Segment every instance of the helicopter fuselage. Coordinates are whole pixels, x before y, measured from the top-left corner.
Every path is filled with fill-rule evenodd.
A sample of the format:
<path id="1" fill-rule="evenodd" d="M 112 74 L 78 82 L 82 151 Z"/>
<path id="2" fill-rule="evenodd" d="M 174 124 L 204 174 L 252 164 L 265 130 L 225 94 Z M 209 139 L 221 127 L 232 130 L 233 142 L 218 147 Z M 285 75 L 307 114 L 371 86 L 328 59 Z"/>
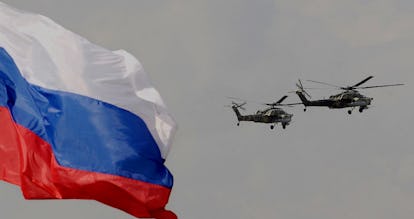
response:
<path id="1" fill-rule="evenodd" d="M 232 107 L 236 114 L 238 121 L 251 121 L 259 123 L 280 123 L 284 124 L 284 126 L 289 124 L 291 121 L 293 114 L 289 114 L 287 113 L 283 110 L 279 108 L 274 108 L 276 107 L 269 108 L 262 111 L 257 111 L 257 113 L 255 114 L 245 115 L 241 115 L 237 108 L 237 107 L 234 106 Z"/>
<path id="2" fill-rule="evenodd" d="M 374 98 L 364 96 L 357 91 L 353 90 L 348 90 L 338 94 L 330 96 L 328 99 L 324 99 L 311 101 L 312 100 L 307 100 L 303 93 L 299 91 L 296 92 L 302 101 L 302 102 L 305 107 L 310 106 L 324 106 L 326 107 L 335 109 L 351 107 L 359 107 L 364 109 L 368 107 L 373 99 Z"/>

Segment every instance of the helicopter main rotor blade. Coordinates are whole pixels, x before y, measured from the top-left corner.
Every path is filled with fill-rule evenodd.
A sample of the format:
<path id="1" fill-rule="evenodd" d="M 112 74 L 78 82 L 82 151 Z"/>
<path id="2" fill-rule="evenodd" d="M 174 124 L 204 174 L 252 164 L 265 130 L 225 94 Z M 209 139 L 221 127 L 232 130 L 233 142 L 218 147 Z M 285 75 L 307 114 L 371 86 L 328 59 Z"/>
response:
<path id="1" fill-rule="evenodd" d="M 304 89 L 309 90 L 338 90 L 337 88 L 327 87 L 321 88 L 323 87 L 305 87 L 302 89 L 306 90 Z"/>
<path id="2" fill-rule="evenodd" d="M 373 86 L 359 87 L 355 87 L 358 89 L 363 89 L 374 88 L 383 87 L 398 86 L 405 85 L 403 84 L 390 84 L 386 85 L 381 85 Z"/>
<path id="3" fill-rule="evenodd" d="M 374 77 L 372 76 L 370 76 L 360 82 L 354 85 L 349 87 L 350 88 L 354 88 L 359 86 L 371 79 Z"/>
<path id="4" fill-rule="evenodd" d="M 263 104 L 269 106 L 273 107 L 281 105 L 284 105 L 280 103 L 283 102 L 288 96 L 286 95 L 284 96 L 276 102 L 270 103 L 265 103 Z"/>
<path id="5" fill-rule="evenodd" d="M 286 95 L 284 96 L 275 103 L 278 104 L 279 104 L 285 100 L 288 96 Z"/>
<path id="6" fill-rule="evenodd" d="M 322 82 L 311 80 L 307 80 L 307 81 L 315 83 L 317 83 L 325 85 L 334 87 L 339 88 L 343 89 L 342 88 L 342 87 L 335 85 L 324 82 Z"/>
<path id="7" fill-rule="evenodd" d="M 239 100 L 240 101 L 244 101 L 244 100 L 240 98 L 227 96 L 228 99 Z"/>
<path id="8" fill-rule="evenodd" d="M 289 107 L 297 105 L 301 105 L 304 103 L 290 103 L 286 104 L 281 104 L 281 106 L 289 106 Z"/>
<path id="9" fill-rule="evenodd" d="M 263 103 L 258 101 L 247 99 L 240 98 L 227 96 L 228 99 L 230 99 L 246 102 L 250 102 L 258 104 L 263 104 Z"/>

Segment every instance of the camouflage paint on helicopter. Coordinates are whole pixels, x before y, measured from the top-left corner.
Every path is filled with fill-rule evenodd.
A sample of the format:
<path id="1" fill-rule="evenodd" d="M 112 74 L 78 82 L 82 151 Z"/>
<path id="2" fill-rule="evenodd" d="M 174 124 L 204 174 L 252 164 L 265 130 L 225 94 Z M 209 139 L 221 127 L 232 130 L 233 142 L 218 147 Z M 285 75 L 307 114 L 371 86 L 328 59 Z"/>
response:
<path id="1" fill-rule="evenodd" d="M 250 121 L 260 123 L 272 123 L 270 127 L 273 130 L 276 123 L 281 123 L 283 129 L 285 129 L 287 125 L 289 125 L 293 116 L 293 115 L 286 112 L 282 109 L 275 106 L 280 106 L 295 105 L 293 104 L 281 104 L 282 101 L 288 97 L 284 95 L 279 101 L 272 103 L 268 103 L 264 105 L 270 106 L 263 110 L 256 111 L 256 114 L 246 115 L 242 115 L 238 109 L 240 108 L 243 109 L 242 106 L 246 104 L 245 102 L 241 104 L 236 104 L 238 103 L 233 102 L 231 106 L 235 113 L 237 117 L 238 121 L 237 125 L 239 126 L 239 121 Z"/>
<path id="2" fill-rule="evenodd" d="M 330 96 L 328 99 L 324 99 L 316 100 L 312 101 L 307 99 L 305 95 L 311 98 L 309 94 L 305 90 L 300 80 L 296 85 L 299 89 L 295 92 L 301 100 L 303 105 L 305 106 L 304 111 L 306 111 L 306 107 L 311 106 L 319 106 L 331 108 L 335 109 L 342 108 L 353 108 L 347 111 L 350 115 L 355 107 L 359 107 L 359 112 L 363 112 L 363 110 L 368 109 L 368 106 L 371 105 L 373 98 L 365 96 L 359 93 L 356 89 L 363 89 L 394 86 L 399 86 L 404 84 L 395 84 L 381 85 L 361 87 L 359 86 L 374 77 L 370 76 L 358 83 L 352 86 L 344 87 L 339 86 L 317 81 L 309 80 L 309 81 L 330 86 L 335 87 L 344 91 L 338 94 Z"/>

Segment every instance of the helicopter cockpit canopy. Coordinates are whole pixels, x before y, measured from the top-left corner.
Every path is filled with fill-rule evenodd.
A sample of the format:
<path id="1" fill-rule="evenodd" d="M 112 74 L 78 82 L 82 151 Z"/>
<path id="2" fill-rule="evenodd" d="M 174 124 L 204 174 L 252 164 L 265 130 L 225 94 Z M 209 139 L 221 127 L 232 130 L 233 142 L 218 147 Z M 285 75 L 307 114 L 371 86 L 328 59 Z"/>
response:
<path id="1" fill-rule="evenodd" d="M 330 96 L 330 99 L 336 100 L 340 100 L 349 99 L 351 100 L 355 98 L 361 98 L 364 96 L 362 95 L 358 92 L 353 90 L 349 90 L 351 91 L 347 91 L 334 95 Z"/>
<path id="2" fill-rule="evenodd" d="M 279 108 L 270 108 L 272 109 L 268 109 L 264 114 L 267 116 L 275 116 L 286 113 L 281 109 Z"/>

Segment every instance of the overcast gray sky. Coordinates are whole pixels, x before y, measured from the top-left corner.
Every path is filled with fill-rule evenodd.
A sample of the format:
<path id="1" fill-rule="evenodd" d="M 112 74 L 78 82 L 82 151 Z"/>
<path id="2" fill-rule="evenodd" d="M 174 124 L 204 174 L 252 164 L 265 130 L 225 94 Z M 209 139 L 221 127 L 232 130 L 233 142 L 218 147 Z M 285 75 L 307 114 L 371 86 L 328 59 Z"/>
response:
<path id="1" fill-rule="evenodd" d="M 227 0 L 190 1 L 186 0 L 165 1 L 161 0 L 71 0 L 1 0 L 18 8 L 42 14 L 95 43 L 111 49 L 124 49 L 135 55 L 141 62 L 178 122 L 179 128 L 174 145 L 167 160 L 167 165 L 175 177 L 175 183 L 168 207 L 183 219 L 233 218 L 238 219 L 265 218 L 296 219 L 347 219 L 351 218 L 378 219 L 411 219 L 414 214 L 414 139 L 412 125 L 414 121 L 413 111 L 414 75 L 414 2 L 410 0 Z M 284 130 L 279 126 L 271 131 L 268 125 L 243 123 L 237 128 L 234 113 L 224 106 L 230 101 L 224 97 L 233 96 L 264 102 L 274 101 L 293 89 L 298 78 L 324 81 L 340 85 L 353 85 L 369 75 L 376 76 L 365 84 L 407 83 L 403 86 L 367 90 L 363 93 L 374 98 L 373 107 L 361 114 L 356 111 L 350 116 L 343 110 L 332 110 L 321 108 L 310 108 L 306 113 L 299 107 L 285 109 L 294 114 L 293 123 Z M 24 201 L 17 187 L 0 182 L 0 218 L 133 218 L 123 212 L 92 201 Z M 337 91 L 312 91 L 312 98 L 326 97 Z M 255 112 L 261 105 L 248 104 L 246 113 Z M 298 98 L 292 93 L 285 102 L 297 102 Z M 310 86 L 320 86 L 304 82 Z"/>

